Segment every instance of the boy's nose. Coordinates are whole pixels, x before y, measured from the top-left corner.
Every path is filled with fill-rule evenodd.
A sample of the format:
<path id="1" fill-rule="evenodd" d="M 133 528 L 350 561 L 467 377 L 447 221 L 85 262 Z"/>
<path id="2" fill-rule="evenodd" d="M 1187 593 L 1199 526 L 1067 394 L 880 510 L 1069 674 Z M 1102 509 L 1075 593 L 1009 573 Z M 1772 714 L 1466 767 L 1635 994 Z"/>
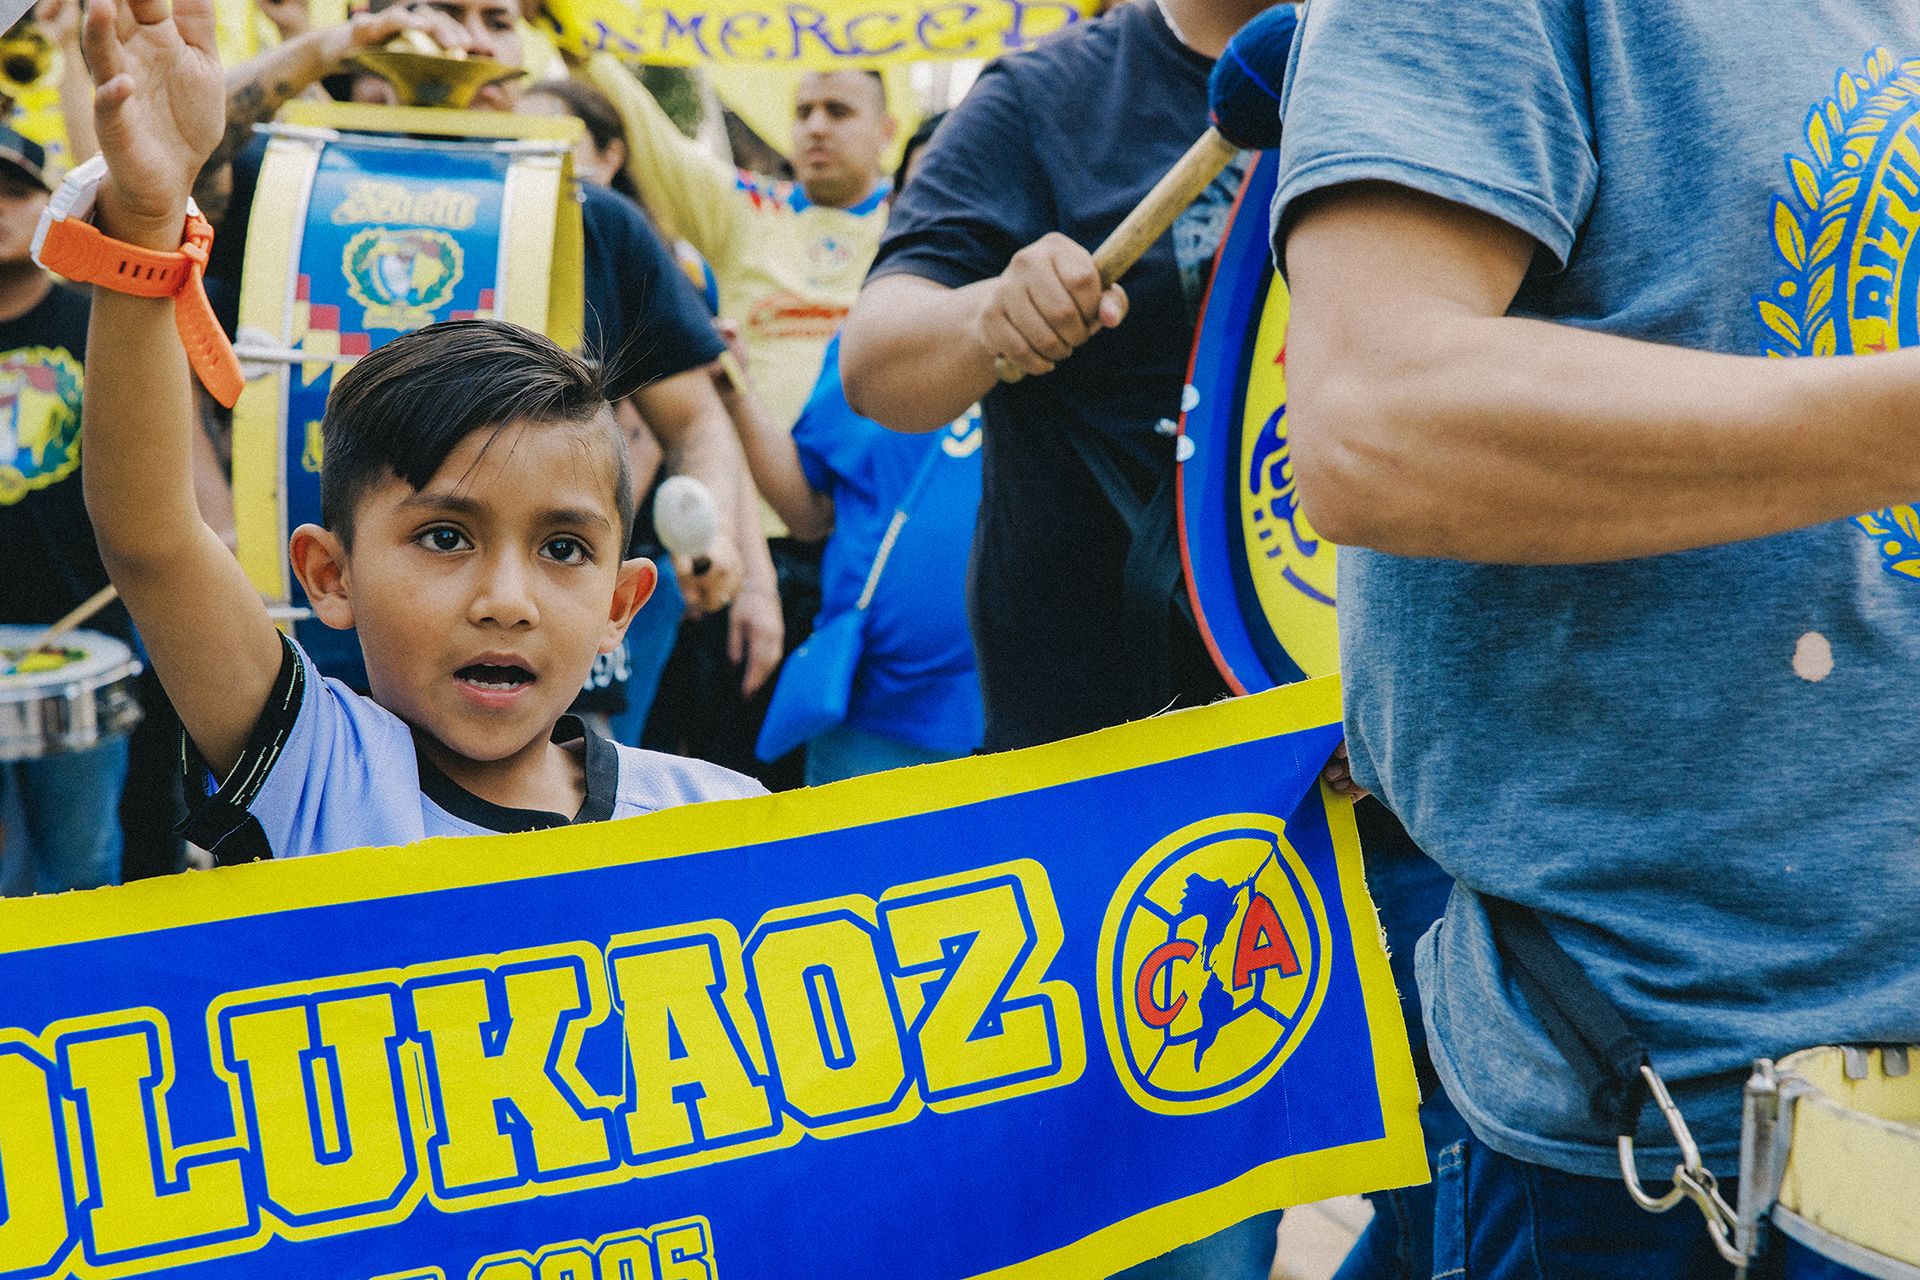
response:
<path id="1" fill-rule="evenodd" d="M 516 558 L 504 557 L 490 566 L 472 602 L 470 616 L 472 621 L 505 627 L 530 626 L 539 620 L 538 606 L 532 590 L 531 576 Z"/>

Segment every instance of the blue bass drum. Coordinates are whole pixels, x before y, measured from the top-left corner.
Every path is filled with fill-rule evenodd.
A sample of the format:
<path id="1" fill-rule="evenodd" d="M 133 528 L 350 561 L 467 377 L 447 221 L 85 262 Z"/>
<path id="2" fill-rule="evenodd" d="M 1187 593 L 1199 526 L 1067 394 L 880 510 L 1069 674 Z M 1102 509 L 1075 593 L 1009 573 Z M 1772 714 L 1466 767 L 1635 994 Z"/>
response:
<path id="1" fill-rule="evenodd" d="M 1289 447 L 1285 367 L 1289 295 L 1271 260 L 1267 216 L 1277 184 L 1278 155 L 1264 152 L 1249 172 L 1219 254 L 1193 353 L 1179 452 L 1179 522 L 1187 589 L 1203 637 L 1221 673 L 1237 693 L 1253 692 L 1338 671 L 1338 639 L 1335 618 L 1335 548 L 1312 530 L 1299 507 Z"/>

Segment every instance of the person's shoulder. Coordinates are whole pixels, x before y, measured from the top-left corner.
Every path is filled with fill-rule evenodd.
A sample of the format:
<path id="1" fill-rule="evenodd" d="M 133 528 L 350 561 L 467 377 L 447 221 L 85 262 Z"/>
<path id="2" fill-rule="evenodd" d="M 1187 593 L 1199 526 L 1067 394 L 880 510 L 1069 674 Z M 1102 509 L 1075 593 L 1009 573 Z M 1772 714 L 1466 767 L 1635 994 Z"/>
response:
<path id="1" fill-rule="evenodd" d="M 620 773 L 615 816 L 629 816 L 694 803 L 761 796 L 768 793 L 758 780 L 707 761 L 621 745 L 618 746 Z"/>
<path id="2" fill-rule="evenodd" d="M 36 344 L 66 349 L 75 359 L 83 359 L 90 314 L 91 298 L 90 292 L 57 280 L 30 323 L 34 341 L 44 337 L 45 342 Z"/>
<path id="3" fill-rule="evenodd" d="M 631 199 L 612 189 L 582 181 L 580 185 L 583 224 L 586 235 L 626 238 L 653 234 L 644 211 Z"/>
<path id="4" fill-rule="evenodd" d="M 790 214 L 802 212 L 809 206 L 804 194 L 794 182 L 756 173 L 746 169 L 735 169 L 735 192 L 757 213 Z"/>
<path id="5" fill-rule="evenodd" d="M 1030 48 L 1002 56 L 989 64 L 985 72 L 1022 86 L 1044 87 L 1058 82 L 1063 74 L 1114 74 L 1116 55 L 1141 39 L 1152 37 L 1152 16 L 1145 11 L 1152 6 L 1149 0 L 1124 4 L 1102 16 L 1077 22 L 1043 37 Z"/>

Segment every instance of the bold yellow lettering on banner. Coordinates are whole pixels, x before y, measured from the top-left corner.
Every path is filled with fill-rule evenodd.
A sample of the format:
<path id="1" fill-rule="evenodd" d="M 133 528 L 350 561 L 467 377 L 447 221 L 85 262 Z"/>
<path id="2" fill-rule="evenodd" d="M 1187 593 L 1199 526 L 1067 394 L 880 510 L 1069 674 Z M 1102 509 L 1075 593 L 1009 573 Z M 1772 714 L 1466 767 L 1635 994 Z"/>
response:
<path id="1" fill-rule="evenodd" d="M 867 924 L 841 913 L 824 919 L 792 921 L 768 927 L 750 942 L 748 956 L 757 1006 L 764 1020 L 772 1059 L 788 1108 L 811 1124 L 844 1120 L 891 1110 L 903 1097 L 907 1080 L 896 1019 Z"/>
<path id="2" fill-rule="evenodd" d="M 628 939 L 617 940 L 608 962 L 622 1007 L 633 1082 L 626 1123 L 629 1154 L 639 1160 L 693 1148 L 703 1149 L 777 1132 L 766 1087 L 757 1077 L 743 1034 L 758 1042 L 758 1030 L 739 995 L 741 988 L 739 946 L 728 925 L 713 925 L 727 934 L 724 953 L 721 937 L 702 932 L 627 945 Z"/>
<path id="3" fill-rule="evenodd" d="M 470 1280 L 535 1280 L 534 1268 L 530 1262 L 519 1259 L 505 1259 L 496 1261 L 488 1261 L 476 1266 L 470 1274 Z"/>
<path id="4" fill-rule="evenodd" d="M 570 1245 L 548 1252 L 543 1252 L 535 1272 L 536 1280 L 596 1280 L 595 1254 L 585 1246 Z"/>
<path id="5" fill-rule="evenodd" d="M 393 1204 L 403 1193 L 412 1175 L 410 1151 L 402 1120 L 392 1054 L 397 1039 L 392 995 L 379 992 L 321 999 L 317 1006 L 302 1003 L 227 1010 L 218 1020 L 225 1060 L 247 1098 L 269 1198 L 290 1220 L 322 1219 Z"/>
<path id="6" fill-rule="evenodd" d="M 52 1088 L 47 1069 L 19 1047 L 0 1047 L 0 1275 L 38 1273 L 51 1266 L 68 1244 L 70 1229 L 62 1181 Z"/>
<path id="7" fill-rule="evenodd" d="M 559 1174 L 578 1174 L 614 1165 L 608 1117 L 590 1105 L 576 1068 L 580 1035 L 605 1016 L 605 1005 L 589 990 L 586 965 L 572 956 L 503 969 L 491 982 L 487 976 L 444 975 L 410 985 L 415 1024 L 425 1040 L 435 1101 L 437 1137 L 430 1143 L 435 1185 L 446 1196 L 494 1190 Z M 504 993 L 504 1007 L 495 1010 L 488 990 L 495 985 Z"/>
<path id="8" fill-rule="evenodd" d="M 151 1252 L 167 1246 L 209 1243 L 249 1233 L 254 1222 L 238 1160 L 175 1151 L 170 1134 L 166 1094 L 171 1084 L 172 1056 L 163 1021 L 61 1036 L 58 1043 L 60 1063 L 70 1089 L 82 1096 L 83 1140 L 91 1152 L 96 1194 L 88 1218 L 95 1257 Z"/>
<path id="9" fill-rule="evenodd" d="M 1039 1087 L 1051 1087 L 1076 1079 L 1084 1066 L 1084 1034 L 1078 998 L 1070 983 L 1041 981 L 1059 950 L 1064 934 L 1043 867 L 1024 862 L 905 887 L 884 895 L 879 912 L 897 962 L 896 990 L 909 1017 L 919 1054 L 923 1089 L 930 1103 L 964 1099 L 960 1105 L 975 1105 Z"/>
<path id="10" fill-rule="evenodd" d="M 712 1253 L 710 1227 L 703 1218 L 684 1223 L 656 1228 L 654 1235 L 654 1245 L 659 1268 L 659 1280 L 713 1280 L 715 1272 L 711 1262 Z M 600 1280 L 615 1280 L 604 1274 Z"/>
<path id="11" fill-rule="evenodd" d="M 634 1231 L 603 1238 L 598 1250 L 596 1280 L 657 1280 L 653 1259 L 653 1248 L 647 1232 Z"/>

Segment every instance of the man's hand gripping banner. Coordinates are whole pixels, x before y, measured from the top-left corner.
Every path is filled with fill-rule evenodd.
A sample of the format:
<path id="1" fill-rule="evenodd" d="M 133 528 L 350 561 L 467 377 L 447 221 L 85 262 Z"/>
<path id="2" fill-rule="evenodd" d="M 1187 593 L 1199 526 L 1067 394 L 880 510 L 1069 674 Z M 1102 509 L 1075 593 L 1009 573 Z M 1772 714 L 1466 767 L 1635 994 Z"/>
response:
<path id="1" fill-rule="evenodd" d="M 1329 678 L 1024 752 L 872 777 L 817 790 L 527 835 L 432 841 L 0 904 L 0 1276 L 316 1280 L 712 1280 L 717 1277 L 1102 1277 L 1263 1210 L 1425 1178 L 1413 1072 L 1347 806 L 1317 781 L 1340 736 L 1338 684 Z"/>

